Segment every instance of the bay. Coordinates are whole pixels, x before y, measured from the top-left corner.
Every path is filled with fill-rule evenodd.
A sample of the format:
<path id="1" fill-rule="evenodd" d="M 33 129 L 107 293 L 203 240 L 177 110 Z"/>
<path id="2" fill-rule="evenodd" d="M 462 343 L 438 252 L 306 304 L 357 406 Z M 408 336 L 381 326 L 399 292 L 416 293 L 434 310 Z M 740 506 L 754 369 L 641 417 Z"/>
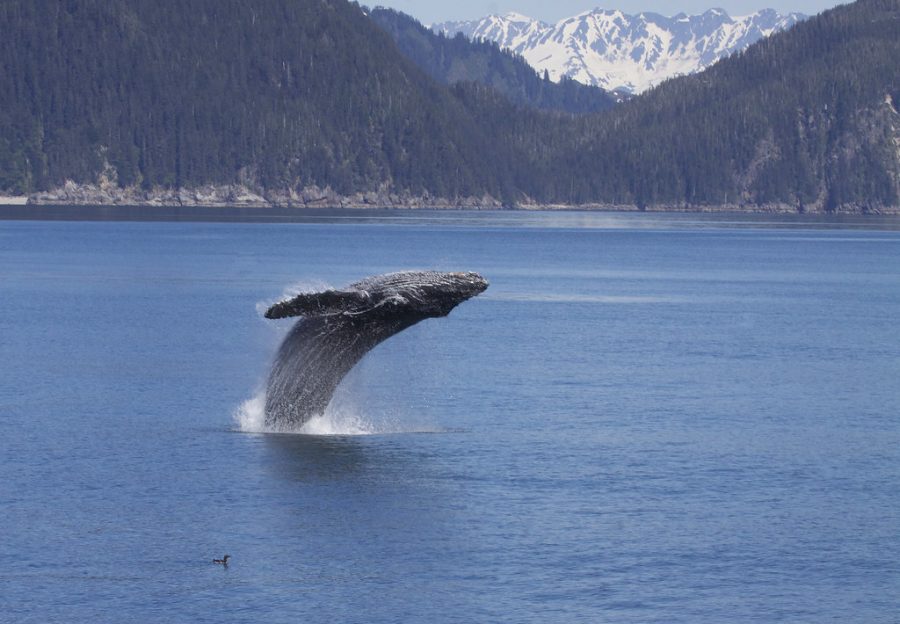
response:
<path id="1" fill-rule="evenodd" d="M 236 223 L 217 213 L 136 211 L 127 222 L 72 207 L 32 221 L 8 212 L 0 231 L 0 621 L 473 622 L 652 622 L 895 621 L 900 608 L 900 329 L 900 221 L 893 219 L 575 213 L 355 212 L 240 213 Z M 274 351 L 290 324 L 264 321 L 259 310 L 293 288 L 343 285 L 368 275 L 406 269 L 475 270 L 491 280 L 490 290 L 441 319 L 425 321 L 376 348 L 345 381 L 326 417 L 301 436 L 252 432 L 253 403 Z M 233 558 L 226 570 L 210 561 L 227 553 Z"/>

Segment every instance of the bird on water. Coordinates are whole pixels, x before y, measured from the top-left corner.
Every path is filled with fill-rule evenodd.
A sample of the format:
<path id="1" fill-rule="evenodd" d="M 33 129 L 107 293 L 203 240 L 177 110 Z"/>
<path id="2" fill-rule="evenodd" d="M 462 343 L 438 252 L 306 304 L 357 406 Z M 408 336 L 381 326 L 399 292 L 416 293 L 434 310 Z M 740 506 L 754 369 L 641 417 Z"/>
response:
<path id="1" fill-rule="evenodd" d="M 226 567 L 228 566 L 228 560 L 230 559 L 230 555 L 227 554 L 226 553 L 222 559 L 213 559 L 213 563 L 222 565 Z"/>

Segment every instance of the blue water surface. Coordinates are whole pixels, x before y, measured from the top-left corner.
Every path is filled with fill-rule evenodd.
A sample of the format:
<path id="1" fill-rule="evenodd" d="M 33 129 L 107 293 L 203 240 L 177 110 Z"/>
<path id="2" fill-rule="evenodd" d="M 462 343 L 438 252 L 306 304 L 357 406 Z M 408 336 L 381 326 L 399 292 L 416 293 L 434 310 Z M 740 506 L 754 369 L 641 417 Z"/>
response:
<path id="1" fill-rule="evenodd" d="M 298 223 L 254 223 L 0 221 L 0 622 L 72 622 L 899 622 L 900 592 L 900 223 L 895 221 L 656 215 L 347 212 L 309 215 Z M 443 319 L 425 321 L 380 346 L 346 379 L 317 435 L 278 435 L 246 432 L 270 358 L 291 322 L 265 322 L 258 310 L 294 287 L 339 286 L 381 272 L 422 268 L 481 271 L 492 283 L 489 290 Z M 226 552 L 233 557 L 227 570 L 211 562 Z"/>

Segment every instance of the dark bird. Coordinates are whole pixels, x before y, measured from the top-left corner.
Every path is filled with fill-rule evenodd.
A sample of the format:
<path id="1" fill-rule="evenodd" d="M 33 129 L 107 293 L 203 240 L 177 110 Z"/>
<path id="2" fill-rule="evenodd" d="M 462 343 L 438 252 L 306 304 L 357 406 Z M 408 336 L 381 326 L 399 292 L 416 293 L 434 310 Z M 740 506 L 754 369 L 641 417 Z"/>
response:
<path id="1" fill-rule="evenodd" d="M 222 565 L 227 567 L 228 565 L 228 560 L 230 559 L 230 555 L 227 554 L 226 553 L 222 559 L 213 559 L 213 563 Z"/>

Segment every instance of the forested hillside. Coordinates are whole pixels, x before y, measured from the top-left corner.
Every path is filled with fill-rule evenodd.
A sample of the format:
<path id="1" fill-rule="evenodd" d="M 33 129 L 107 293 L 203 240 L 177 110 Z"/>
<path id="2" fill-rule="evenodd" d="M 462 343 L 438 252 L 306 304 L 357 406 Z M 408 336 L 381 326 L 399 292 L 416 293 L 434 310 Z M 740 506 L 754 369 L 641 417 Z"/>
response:
<path id="1" fill-rule="evenodd" d="M 338 0 L 2 0 L 0 10 L 0 189 L 21 194 L 55 187 L 67 180 L 93 181 L 107 162 L 116 170 L 118 185 L 149 188 L 242 182 L 265 189 L 300 188 L 317 183 L 343 193 L 386 186 L 453 197 L 499 191 L 497 164 L 509 161 L 507 153 L 491 143 L 456 98 L 401 56 L 388 36 L 375 27 L 357 6 Z"/>
<path id="2" fill-rule="evenodd" d="M 464 82 L 474 82 L 491 87 L 514 103 L 536 108 L 577 114 L 603 111 L 612 108 L 621 96 L 565 78 L 558 83 L 540 75 L 521 57 L 502 49 L 495 43 L 470 40 L 462 35 L 451 37 L 436 33 L 409 16 L 391 9 L 377 8 L 369 12 L 372 19 L 394 39 L 401 52 L 441 83 L 449 85 Z"/>
<path id="3" fill-rule="evenodd" d="M 751 204 L 789 204 L 801 210 L 873 209 L 900 204 L 900 115 L 900 0 L 863 0 L 834 9 L 765 40 L 697 75 L 675 79 L 613 111 L 606 119 L 584 126 L 589 135 L 581 149 L 569 153 L 564 170 L 592 169 L 590 177 L 570 176 L 568 189 L 574 202 L 592 198 L 645 205 L 678 202 L 690 205 Z M 566 195 L 565 183 L 548 192 L 556 197 Z"/>
<path id="4" fill-rule="evenodd" d="M 0 193 L 32 193 L 60 188 L 68 179 L 85 185 L 98 182 L 157 198 L 162 190 L 240 184 L 274 202 L 304 204 L 310 186 L 340 195 L 376 191 L 376 201 L 412 205 L 499 200 L 506 204 L 611 204 L 653 208 L 706 208 L 876 211 L 900 206 L 900 114 L 900 0 L 863 0 L 835 9 L 761 42 L 697 75 L 673 80 L 610 111 L 581 116 L 539 111 L 512 101 L 496 89 L 470 82 L 442 86 L 411 62 L 357 5 L 337 0 L 0 0 Z"/>

